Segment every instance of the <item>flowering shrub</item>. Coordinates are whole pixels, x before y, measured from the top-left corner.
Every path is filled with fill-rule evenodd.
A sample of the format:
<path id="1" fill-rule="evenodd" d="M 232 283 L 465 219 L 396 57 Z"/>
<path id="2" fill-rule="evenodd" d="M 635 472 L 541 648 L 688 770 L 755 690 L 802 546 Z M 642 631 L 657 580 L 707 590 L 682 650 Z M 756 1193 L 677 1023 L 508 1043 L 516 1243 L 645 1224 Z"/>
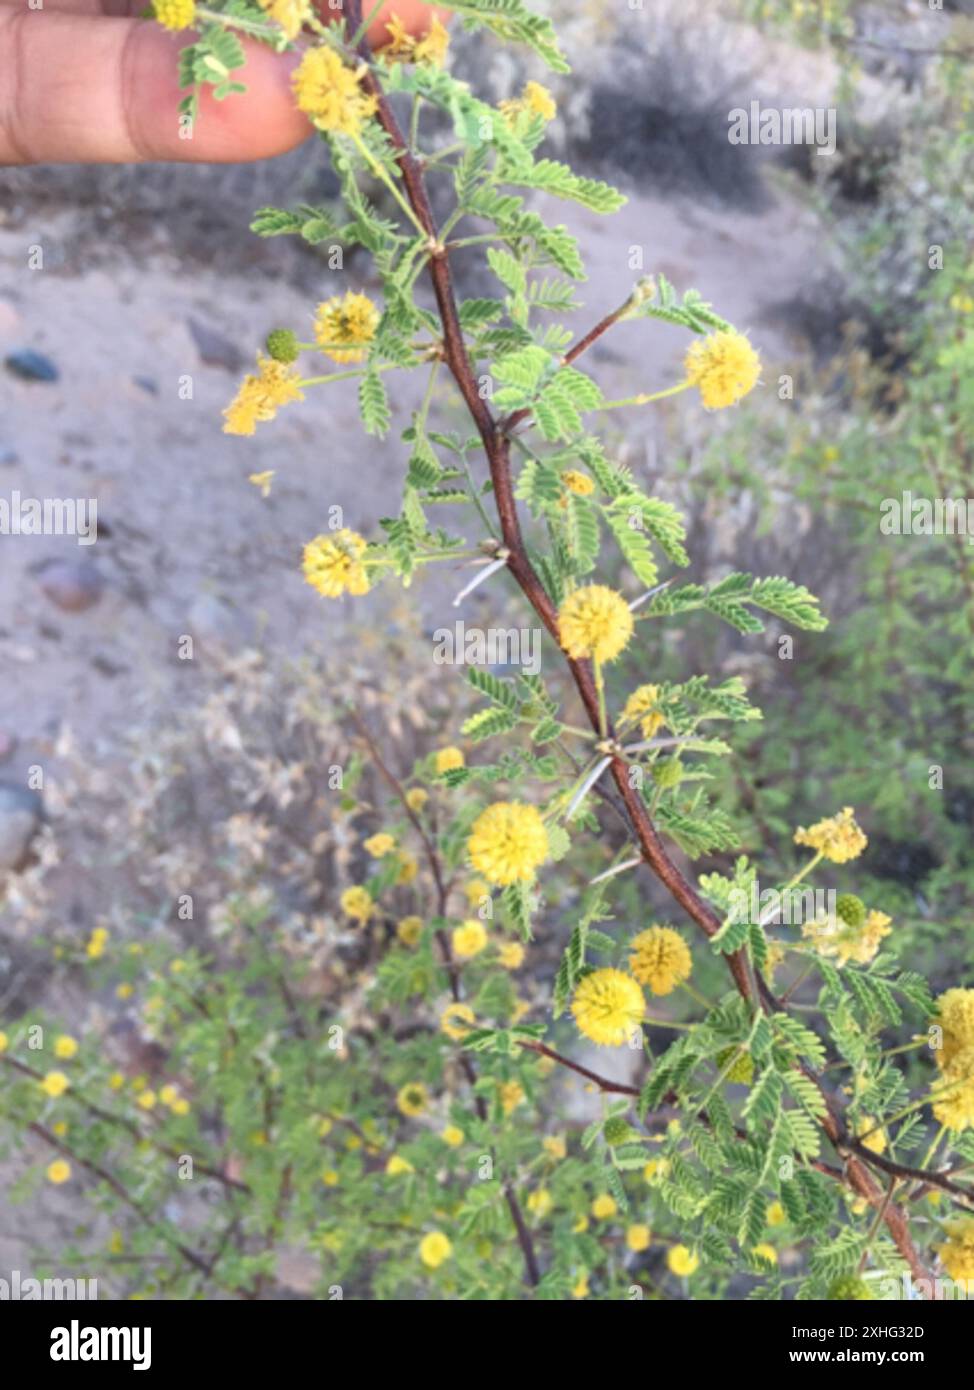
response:
<path id="1" fill-rule="evenodd" d="M 547 675 L 467 669 L 479 707 L 418 757 L 391 760 L 362 713 L 340 716 L 382 782 L 368 797 L 341 758 L 335 798 L 357 841 L 328 890 L 321 921 L 300 932 L 256 882 L 212 910 L 200 944 L 176 948 L 168 935 L 117 947 L 105 926 L 79 950 L 77 963 L 123 999 L 136 998 L 149 1052 L 129 1071 L 41 1019 L 22 1019 L 0 1041 L 13 1082 L 5 1104 L 49 1150 L 46 1181 L 77 1186 L 118 1224 L 108 1248 L 133 1264 L 132 1291 L 171 1298 L 213 1288 L 252 1298 L 274 1285 L 294 1248 L 315 1259 L 306 1290 L 317 1296 L 516 1298 L 720 1297 L 743 1286 L 766 1298 L 898 1297 L 898 1275 L 974 1277 L 972 1190 L 955 1171 L 974 1159 L 974 990 L 954 985 L 935 1000 L 922 977 L 895 964 L 892 919 L 852 891 L 869 840 L 850 807 L 793 831 L 794 872 L 773 884 L 780 906 L 753 908 L 760 867 L 743 854 L 695 876 L 688 864 L 739 847 L 735 824 L 707 790 L 733 745 L 721 732 L 760 719 L 741 678 L 657 680 L 657 632 L 695 610 L 748 639 L 770 622 L 818 633 L 826 626 L 814 595 L 787 579 L 732 572 L 712 585 L 677 578 L 689 562 L 683 518 L 611 457 L 597 431 L 604 414 L 695 390 L 701 411 L 732 408 L 760 384 L 756 348 L 695 292 L 650 276 L 581 333 L 566 326 L 585 267 L 576 239 L 527 205 L 534 189 L 608 215 L 624 201 L 616 190 L 537 153 L 556 103 L 538 81 L 495 110 L 448 74 L 448 31 L 435 19 L 418 35 L 392 20 L 372 46 L 357 2 L 338 25 L 322 25 L 303 0 L 213 2 L 181 63 L 192 118 L 202 84 L 236 94 L 244 55 L 237 32 L 298 53 L 293 96 L 320 134 L 343 186 L 346 222 L 322 208 L 263 208 L 254 230 L 364 247 L 382 294 L 353 289 L 309 307 L 308 325 L 275 326 L 224 415 L 228 433 L 248 436 L 332 381 L 355 379 L 364 431 L 382 439 L 392 426 L 386 374 L 425 373 L 424 396 L 401 435 L 409 453 L 401 500 L 372 539 L 343 524 L 306 540 L 303 574 L 325 603 L 412 581 L 425 564 L 468 562 L 488 599 L 507 580 L 551 640 Z M 625 400 L 609 400 L 580 362 L 622 320 L 686 339 L 681 378 Z M 461 21 L 526 46 L 558 73 L 567 69 L 551 25 L 514 0 L 457 0 Z M 457 301 L 450 258 L 480 245 L 497 287 L 492 296 Z M 814 874 L 841 896 L 796 927 L 780 905 L 808 891 Z M 461 397 L 471 432 L 438 430 L 432 419 L 444 380 Z M 585 1125 L 555 1118 L 564 1084 L 595 1100 Z M 262 829 L 237 822 L 233 850 L 265 870 Z M 194 21 L 193 5 L 159 0 L 158 20 L 176 30 Z M 453 190 L 454 208 L 434 221 L 431 181 Z M 644 880 L 666 893 L 666 911 L 647 911 Z"/>

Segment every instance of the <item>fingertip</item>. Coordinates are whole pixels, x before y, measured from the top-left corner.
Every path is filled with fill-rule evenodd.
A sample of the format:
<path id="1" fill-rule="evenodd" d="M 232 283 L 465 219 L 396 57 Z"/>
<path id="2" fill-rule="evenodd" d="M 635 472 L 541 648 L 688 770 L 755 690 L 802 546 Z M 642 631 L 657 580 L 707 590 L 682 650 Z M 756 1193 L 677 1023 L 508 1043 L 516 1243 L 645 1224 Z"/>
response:
<path id="1" fill-rule="evenodd" d="M 124 97 L 133 142 L 143 159 L 206 162 L 240 162 L 272 157 L 294 148 L 311 134 L 311 126 L 295 106 L 290 79 L 299 55 L 274 53 L 266 47 L 244 40 L 246 63 L 237 76 L 247 89 L 218 101 L 209 86 L 203 88 L 195 121 L 180 113 L 180 105 L 187 93 L 178 83 L 178 54 L 186 44 L 186 36 L 165 34 L 152 24 L 139 26 L 132 40 Z"/>

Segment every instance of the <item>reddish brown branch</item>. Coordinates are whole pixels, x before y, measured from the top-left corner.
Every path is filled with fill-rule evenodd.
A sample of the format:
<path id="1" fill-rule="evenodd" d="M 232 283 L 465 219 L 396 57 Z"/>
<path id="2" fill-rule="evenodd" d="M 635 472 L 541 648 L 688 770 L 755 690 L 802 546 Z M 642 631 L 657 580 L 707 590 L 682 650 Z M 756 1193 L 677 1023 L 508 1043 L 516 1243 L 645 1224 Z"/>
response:
<path id="1" fill-rule="evenodd" d="M 546 629 L 560 646 L 557 612 L 530 561 L 522 533 L 512 484 L 509 439 L 480 395 L 461 329 L 453 288 L 448 251 L 440 242 L 419 165 L 411 153 L 375 74 L 370 71 L 362 83 L 377 100 L 377 117 L 396 152 L 407 197 L 420 223 L 429 236 L 429 271 L 443 329 L 444 357 L 484 444 L 505 548 L 510 552 L 508 568 Z M 720 928 L 720 920 L 670 858 L 640 795 L 630 786 L 626 761 L 615 757 L 610 769 L 629 816 L 643 857 L 666 888 L 708 938 Z M 898 1208 L 887 1206 L 883 1218 L 893 1239 L 916 1278 L 928 1278 L 912 1241 L 907 1223 Z M 591 665 L 566 658 L 574 683 L 594 730 L 600 729 L 598 701 Z M 849 1184 L 875 1208 L 882 1204 L 885 1196 L 858 1155 L 848 1153 L 845 1173 Z M 736 987 L 744 1000 L 752 1000 L 754 993 L 742 951 L 725 957 Z M 840 1123 L 830 1108 L 822 1120 L 823 1131 L 838 1150 L 845 1136 Z M 576 358 L 614 321 L 610 314 L 576 345 Z M 757 1004 L 770 1013 L 778 1003 L 759 984 Z M 359 0 L 347 0 L 353 28 L 361 11 Z M 372 57 L 366 40 L 360 49 L 366 62 Z M 808 1067 L 802 1070 L 823 1090 L 820 1080 Z"/>

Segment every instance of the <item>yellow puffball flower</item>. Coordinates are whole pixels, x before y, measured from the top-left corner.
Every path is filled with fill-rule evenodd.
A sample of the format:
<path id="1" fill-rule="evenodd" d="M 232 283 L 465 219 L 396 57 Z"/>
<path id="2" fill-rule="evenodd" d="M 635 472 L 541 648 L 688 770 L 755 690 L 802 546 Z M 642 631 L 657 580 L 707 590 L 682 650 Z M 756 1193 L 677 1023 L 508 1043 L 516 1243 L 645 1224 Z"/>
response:
<path id="1" fill-rule="evenodd" d="M 489 885 L 482 879 L 477 878 L 468 881 L 464 886 L 463 891 L 468 903 L 471 908 L 479 906 L 491 896 Z"/>
<path id="2" fill-rule="evenodd" d="M 111 1090 L 117 1091 L 123 1087 L 125 1079 L 123 1074 L 119 1072 L 113 1072 L 108 1079 L 108 1085 Z"/>
<path id="3" fill-rule="evenodd" d="M 338 1185 L 340 1178 L 338 1172 L 333 1169 L 325 1169 L 321 1175 L 321 1180 L 325 1186 L 334 1186 Z"/>
<path id="4" fill-rule="evenodd" d="M 750 392 L 758 382 L 761 370 L 761 361 L 746 336 L 732 329 L 713 333 L 692 343 L 685 356 L 684 366 L 688 383 L 697 386 L 706 409 L 721 409 L 735 404 Z"/>
<path id="5" fill-rule="evenodd" d="M 887 1141 L 885 1133 L 881 1128 L 876 1128 L 876 1121 L 868 1116 L 862 1116 L 857 1127 L 857 1135 L 862 1136 L 862 1143 L 864 1147 L 878 1154 L 884 1153 L 887 1147 Z"/>
<path id="6" fill-rule="evenodd" d="M 416 813 L 420 813 L 426 805 L 429 799 L 429 794 L 424 788 L 416 787 L 407 791 L 405 798 L 406 804 L 410 810 Z"/>
<path id="7" fill-rule="evenodd" d="M 453 1002 L 444 1009 L 440 1017 L 440 1030 L 447 1036 L 454 1040 L 459 1040 L 463 1039 L 476 1022 L 474 1012 L 470 1005 L 462 1002 Z"/>
<path id="8" fill-rule="evenodd" d="M 122 982 L 116 987 L 115 994 L 118 999 L 123 1001 L 132 997 L 134 993 L 134 986 L 126 982 Z"/>
<path id="9" fill-rule="evenodd" d="M 680 1277 L 687 1277 L 693 1274 L 699 1266 L 699 1257 L 683 1244 L 676 1244 L 667 1252 L 667 1265 L 671 1273 Z"/>
<path id="10" fill-rule="evenodd" d="M 330 534 L 320 534 L 305 545 L 303 553 L 303 574 L 306 582 L 326 598 L 340 598 L 346 591 L 354 596 L 360 596 L 369 592 L 369 579 L 362 557 L 368 546 L 363 537 L 348 528 L 344 528 Z"/>
<path id="11" fill-rule="evenodd" d="M 279 24 L 289 40 L 295 40 L 303 25 L 314 15 L 310 0 L 257 0 L 261 7 L 271 18 Z"/>
<path id="12" fill-rule="evenodd" d="M 637 1223 L 627 1228 L 626 1235 L 626 1244 L 631 1252 L 638 1253 L 645 1251 L 651 1245 L 651 1234 L 650 1229 L 647 1225 Z"/>
<path id="13" fill-rule="evenodd" d="M 445 61 L 449 44 L 449 33 L 438 18 L 434 16 L 425 34 L 414 41 L 413 61 L 421 65 L 442 67 Z"/>
<path id="14" fill-rule="evenodd" d="M 942 1047 L 937 1050 L 935 1060 L 942 1071 L 950 1070 L 959 1053 L 974 1047 L 974 989 L 955 988 L 947 989 L 937 1000 L 937 1022 L 943 1031 Z"/>
<path id="15" fill-rule="evenodd" d="M 418 863 L 414 856 L 406 852 L 401 851 L 399 855 L 399 868 L 396 881 L 400 885 L 406 885 L 414 881 L 418 873 Z"/>
<path id="16" fill-rule="evenodd" d="M 157 1100 L 156 1093 L 151 1089 L 145 1089 L 137 1097 L 136 1104 L 141 1108 L 145 1110 L 149 1110 L 155 1107 Z"/>
<path id="17" fill-rule="evenodd" d="M 846 807 L 834 817 L 824 819 L 809 828 L 799 827 L 794 834 L 794 842 L 821 852 L 824 858 L 835 863 L 845 863 L 860 856 L 869 841 L 855 821 L 852 807 Z"/>
<path id="18" fill-rule="evenodd" d="M 434 757 L 434 763 L 436 774 L 442 774 L 465 766 L 465 758 L 462 750 L 454 746 L 449 746 L 437 751 Z"/>
<path id="19" fill-rule="evenodd" d="M 159 1100 L 166 1106 L 171 1108 L 174 1102 L 178 1099 L 179 1095 L 177 1087 L 171 1084 L 165 1084 L 160 1088 L 159 1095 Z"/>
<path id="20" fill-rule="evenodd" d="M 9 1038 L 6 1032 L 0 1031 L 0 1053 L 1 1053 L 7 1050 L 9 1043 Z"/>
<path id="21" fill-rule="evenodd" d="M 761 1243 L 755 1246 L 752 1253 L 773 1265 L 778 1265 L 778 1254 L 774 1247 L 768 1243 Z"/>
<path id="22" fill-rule="evenodd" d="M 520 942 L 509 942 L 500 944 L 498 955 L 498 962 L 504 968 L 512 971 L 517 969 L 523 964 L 525 956 L 525 948 Z"/>
<path id="23" fill-rule="evenodd" d="M 579 1300 L 589 1297 L 589 1288 L 587 1272 L 582 1271 L 576 1283 L 572 1289 L 572 1298 Z"/>
<path id="24" fill-rule="evenodd" d="M 362 90 L 361 82 L 368 71 L 363 63 L 354 69 L 347 66 L 336 51 L 325 45 L 307 50 L 292 77 L 292 85 L 298 108 L 307 115 L 318 129 L 331 133 L 356 135 L 364 122 L 374 114 L 377 108 L 376 98 Z"/>
<path id="25" fill-rule="evenodd" d="M 59 1137 L 64 1137 L 68 1132 L 69 1127 L 66 1121 L 61 1121 L 54 1123 L 51 1127 L 53 1133 Z"/>
<path id="26" fill-rule="evenodd" d="M 505 1116 L 509 1115 L 525 1101 L 526 1095 L 522 1086 L 515 1080 L 511 1080 L 500 1085 L 498 1092 L 503 1112 Z"/>
<path id="27" fill-rule="evenodd" d="M 771 1227 L 775 1227 L 783 1224 L 786 1220 L 786 1214 L 783 1206 L 780 1201 L 773 1201 L 767 1206 L 766 1215 L 767 1224 Z"/>
<path id="28" fill-rule="evenodd" d="M 527 1210 L 541 1221 L 551 1212 L 553 1205 L 553 1200 L 551 1194 L 547 1189 L 541 1188 L 529 1194 L 526 1201 Z"/>
<path id="29" fill-rule="evenodd" d="M 425 1235 L 419 1245 L 419 1253 L 421 1261 L 427 1268 L 434 1270 L 451 1257 L 452 1253 L 452 1245 L 446 1234 L 436 1231 Z"/>
<path id="30" fill-rule="evenodd" d="M 579 1234 L 587 1231 L 589 1227 L 589 1219 L 587 1215 L 583 1214 L 577 1218 L 573 1228 L 573 1233 Z"/>
<path id="31" fill-rule="evenodd" d="M 593 1217 L 598 1220 L 611 1219 L 619 1211 L 616 1201 L 609 1193 L 601 1193 L 592 1201 L 591 1212 Z"/>
<path id="32" fill-rule="evenodd" d="M 353 886 L 343 891 L 340 898 L 340 904 L 343 912 L 349 917 L 363 925 L 367 924 L 376 909 L 374 901 L 366 888 L 362 886 Z"/>
<path id="33" fill-rule="evenodd" d="M 560 474 L 561 482 L 568 491 L 575 495 L 585 497 L 591 495 L 595 489 L 594 481 L 587 475 L 577 470 L 565 469 Z"/>
<path id="34" fill-rule="evenodd" d="M 509 123 L 514 124 L 521 115 L 539 116 L 546 122 L 553 120 L 557 113 L 557 105 L 549 90 L 539 83 L 532 80 L 525 84 L 520 97 L 508 99 L 499 103 L 499 108 Z"/>
<path id="35" fill-rule="evenodd" d="M 542 1146 L 546 1154 L 557 1161 L 563 1160 L 566 1156 L 567 1150 L 566 1141 L 564 1136 L 547 1136 L 543 1139 Z"/>
<path id="36" fill-rule="evenodd" d="M 154 0 L 153 9 L 156 20 L 162 26 L 171 31 L 178 31 L 190 28 L 193 24 L 196 16 L 195 0 Z"/>
<path id="37" fill-rule="evenodd" d="M 173 1114 L 181 1117 L 190 1113 L 190 1103 L 185 1097 L 179 1097 L 171 1103 L 170 1108 Z"/>
<path id="38" fill-rule="evenodd" d="M 47 1096 L 58 1099 L 69 1087 L 70 1083 L 65 1074 L 59 1071 L 49 1071 L 42 1081 L 38 1083 Z"/>
<path id="39" fill-rule="evenodd" d="M 104 953 L 106 943 L 108 939 L 108 932 L 102 928 L 96 928 L 92 933 L 86 946 L 86 954 L 89 959 L 99 959 Z"/>
<path id="40" fill-rule="evenodd" d="M 336 296 L 320 304 L 315 315 L 314 334 L 316 345 L 337 363 L 357 363 L 365 360 L 368 344 L 374 339 L 380 318 L 379 310 L 367 296 L 349 290 L 344 296 Z"/>
<path id="41" fill-rule="evenodd" d="M 61 1158 L 53 1161 L 46 1169 L 46 1175 L 48 1180 L 55 1185 L 59 1185 L 64 1183 L 70 1179 L 71 1175 L 71 1168 L 69 1163 Z"/>
<path id="42" fill-rule="evenodd" d="M 474 822 L 468 842 L 468 851 L 473 867 L 491 883 L 504 888 L 515 882 L 528 882 L 532 880 L 538 867 L 544 862 L 549 850 L 548 835 L 540 813 L 534 806 L 516 802 L 498 802 L 485 809 Z"/>
<path id="43" fill-rule="evenodd" d="M 689 948 L 681 935 L 673 929 L 654 925 L 640 933 L 630 943 L 629 967 L 636 980 L 649 988 L 654 995 L 663 996 L 670 993 L 690 976 L 692 969 L 692 956 Z"/>
<path id="44" fill-rule="evenodd" d="M 258 372 L 245 377 L 231 403 L 223 412 L 225 434 L 253 436 L 257 423 L 272 420 L 282 406 L 305 399 L 300 388 L 300 374 L 294 364 L 280 362 L 275 359 L 258 355 Z"/>
<path id="45" fill-rule="evenodd" d="M 529 80 L 523 89 L 522 98 L 532 113 L 540 116 L 547 121 L 553 120 L 557 113 L 557 105 L 549 90 L 537 81 Z"/>
<path id="46" fill-rule="evenodd" d="M 441 1137 L 446 1144 L 451 1147 L 458 1147 L 463 1144 L 466 1136 L 463 1130 L 454 1125 L 448 1125 L 442 1130 Z"/>
<path id="47" fill-rule="evenodd" d="M 576 988 L 571 1008 L 578 1028 L 583 1035 L 599 1045 L 618 1046 L 628 1041 L 639 1029 L 645 1014 L 645 1001 L 642 990 L 634 978 L 614 968 L 601 968 L 590 973 L 582 979 Z"/>
<path id="48" fill-rule="evenodd" d="M 974 1281 L 974 1220 L 968 1217 L 945 1223 L 944 1229 L 949 1238 L 947 1242 L 937 1247 L 944 1267 L 951 1278 L 958 1281 Z M 971 1288 L 969 1282 L 966 1287 Z"/>
<path id="49" fill-rule="evenodd" d="M 369 855 L 375 858 L 382 858 L 395 847 L 395 840 L 393 836 L 387 833 L 378 833 L 363 841 L 363 847 Z"/>
<path id="50" fill-rule="evenodd" d="M 60 1035 L 55 1040 L 53 1048 L 54 1054 L 57 1058 L 64 1060 L 70 1059 L 76 1055 L 79 1045 L 76 1039 L 69 1035 Z"/>
<path id="51" fill-rule="evenodd" d="M 593 658 L 601 663 L 611 662 L 620 655 L 633 635 L 634 617 L 624 598 L 617 592 L 603 585 L 591 584 L 578 588 L 563 601 L 558 616 L 561 646 L 573 659 Z"/>
<path id="52" fill-rule="evenodd" d="M 469 959 L 477 955 L 487 946 L 488 936 L 483 923 L 476 919 L 470 919 L 454 929 L 451 935 L 452 948 L 455 955 L 461 959 Z"/>
<path id="53" fill-rule="evenodd" d="M 664 1159 L 651 1159 L 645 1165 L 643 1171 L 644 1180 L 648 1183 L 653 1183 L 659 1178 L 664 1177 L 668 1169 L 668 1161 Z"/>
<path id="54" fill-rule="evenodd" d="M 645 684 L 640 686 L 629 696 L 623 709 L 621 722 L 627 724 L 638 723 L 643 739 L 652 739 L 665 722 L 665 717 L 657 707 L 660 696 L 660 688 L 654 684 Z"/>
<path id="55" fill-rule="evenodd" d="M 851 960 L 859 964 L 868 964 L 876 955 L 883 939 L 891 933 L 890 916 L 872 909 L 858 925 L 848 923 L 841 918 L 837 921 L 825 913 L 802 925 L 802 936 L 810 940 L 814 950 L 821 956 L 834 958 L 841 967 Z"/>
<path id="56" fill-rule="evenodd" d="M 396 928 L 399 940 L 408 947 L 414 947 L 419 941 L 423 928 L 423 920 L 418 916 L 412 915 L 401 919 Z"/>
<path id="57" fill-rule="evenodd" d="M 392 14 L 385 22 L 388 39 L 376 51 L 376 55 L 385 62 L 409 62 L 428 66 L 443 67 L 449 44 L 449 33 L 435 16 L 425 34 L 421 36 L 410 35 L 398 15 Z"/>
<path id="58" fill-rule="evenodd" d="M 429 1094 L 425 1086 L 421 1083 L 408 1083 L 401 1088 L 397 1094 L 396 1103 L 399 1110 L 406 1117 L 417 1117 L 425 1112 L 429 1106 L 430 1100 Z"/>
<path id="59" fill-rule="evenodd" d="M 393 1154 L 389 1159 L 386 1165 L 385 1171 L 387 1175 L 393 1176 L 415 1172 L 414 1167 L 408 1160 L 397 1154 Z"/>

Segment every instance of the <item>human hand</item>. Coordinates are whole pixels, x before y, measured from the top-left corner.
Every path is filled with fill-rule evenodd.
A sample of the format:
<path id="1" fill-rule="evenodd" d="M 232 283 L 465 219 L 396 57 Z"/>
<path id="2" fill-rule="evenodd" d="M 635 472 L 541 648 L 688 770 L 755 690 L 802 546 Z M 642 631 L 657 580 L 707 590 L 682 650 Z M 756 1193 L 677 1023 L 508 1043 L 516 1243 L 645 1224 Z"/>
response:
<path id="1" fill-rule="evenodd" d="M 264 45 L 245 41 L 247 94 L 216 102 L 207 90 L 191 140 L 181 138 L 177 110 L 182 95 L 177 83 L 177 54 L 191 39 L 191 31 L 171 35 L 154 22 L 131 17 L 145 8 L 145 0 L 42 0 L 43 9 L 29 9 L 25 0 L 0 0 L 0 164 L 116 162 L 155 160 L 213 162 L 261 159 L 285 152 L 304 140 L 312 129 L 293 103 L 288 80 L 297 58 L 294 54 L 276 54 Z M 396 13 L 410 30 L 424 30 L 434 11 L 421 0 L 389 0 L 370 27 L 370 39 L 382 42 L 388 15 Z"/>

